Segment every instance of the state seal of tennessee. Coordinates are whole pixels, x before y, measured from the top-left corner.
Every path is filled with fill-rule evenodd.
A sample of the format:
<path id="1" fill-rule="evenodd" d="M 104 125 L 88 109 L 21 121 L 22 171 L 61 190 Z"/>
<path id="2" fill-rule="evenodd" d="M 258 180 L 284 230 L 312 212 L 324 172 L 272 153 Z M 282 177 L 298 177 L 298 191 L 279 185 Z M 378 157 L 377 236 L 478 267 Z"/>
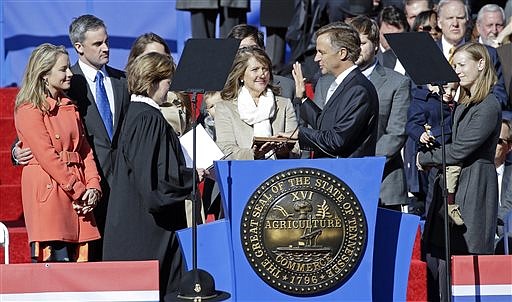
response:
<path id="1" fill-rule="evenodd" d="M 367 240 L 367 222 L 361 205 L 351 188 L 337 177 L 325 171 L 313 168 L 296 168 L 281 172 L 268 179 L 257 188 L 246 205 L 241 220 L 241 242 L 245 255 L 256 274 L 270 286 L 279 291 L 295 296 L 315 296 L 333 290 L 348 280 L 357 268 L 365 252 Z"/>

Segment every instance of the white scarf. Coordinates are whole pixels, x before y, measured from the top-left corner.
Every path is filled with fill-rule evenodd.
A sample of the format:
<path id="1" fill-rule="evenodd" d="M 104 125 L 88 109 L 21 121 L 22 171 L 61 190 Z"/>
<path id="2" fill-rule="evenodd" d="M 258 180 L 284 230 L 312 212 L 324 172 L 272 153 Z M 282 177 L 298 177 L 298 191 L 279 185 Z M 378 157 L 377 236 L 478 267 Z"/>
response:
<path id="1" fill-rule="evenodd" d="M 243 86 L 242 87 L 238 96 L 238 109 L 241 120 L 249 125 L 253 126 L 254 136 L 261 136 L 268 137 L 273 135 L 270 120 L 275 115 L 275 106 L 274 95 L 270 89 L 267 89 L 266 94 L 260 95 L 258 105 L 256 105 L 247 88 Z"/>

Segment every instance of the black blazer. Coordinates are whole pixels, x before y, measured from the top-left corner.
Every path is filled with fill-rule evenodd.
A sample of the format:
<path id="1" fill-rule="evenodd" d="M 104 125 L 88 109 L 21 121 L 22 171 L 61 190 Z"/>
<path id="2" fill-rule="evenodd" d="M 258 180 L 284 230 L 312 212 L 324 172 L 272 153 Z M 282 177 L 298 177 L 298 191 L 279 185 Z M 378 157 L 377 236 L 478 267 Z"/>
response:
<path id="1" fill-rule="evenodd" d="M 93 150 L 99 173 L 102 179 L 102 190 L 108 190 L 110 186 L 113 169 L 113 163 L 115 159 L 115 152 L 122 122 L 129 105 L 130 101 L 125 72 L 106 66 L 107 73 L 111 81 L 114 95 L 115 116 L 114 117 L 114 134 L 111 142 L 108 135 L 88 84 L 83 72 L 77 63 L 70 68 L 73 74 L 71 81 L 71 87 L 68 92 L 68 96 L 77 103 L 79 111 L 84 123 L 88 141 Z"/>
<path id="2" fill-rule="evenodd" d="M 361 69 L 357 68 L 350 72 L 338 87 L 322 110 L 312 101 L 308 99 L 301 106 L 301 117 L 313 128 L 300 127 L 299 134 L 299 142 L 302 147 L 310 148 L 315 151 L 315 157 L 355 157 L 374 156 L 376 147 L 378 125 L 379 103 L 377 93 L 372 83 L 361 73 Z"/>

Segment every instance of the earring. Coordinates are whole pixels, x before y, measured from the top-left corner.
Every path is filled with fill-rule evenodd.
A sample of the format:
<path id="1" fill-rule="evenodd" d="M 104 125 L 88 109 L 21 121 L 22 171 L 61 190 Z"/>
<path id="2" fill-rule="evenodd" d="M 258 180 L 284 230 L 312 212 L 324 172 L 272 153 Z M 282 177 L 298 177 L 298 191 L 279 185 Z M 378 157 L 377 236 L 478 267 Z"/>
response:
<path id="1" fill-rule="evenodd" d="M 45 87 L 48 87 L 49 86 L 48 81 L 48 79 L 47 78 L 43 78 L 43 83 Z"/>

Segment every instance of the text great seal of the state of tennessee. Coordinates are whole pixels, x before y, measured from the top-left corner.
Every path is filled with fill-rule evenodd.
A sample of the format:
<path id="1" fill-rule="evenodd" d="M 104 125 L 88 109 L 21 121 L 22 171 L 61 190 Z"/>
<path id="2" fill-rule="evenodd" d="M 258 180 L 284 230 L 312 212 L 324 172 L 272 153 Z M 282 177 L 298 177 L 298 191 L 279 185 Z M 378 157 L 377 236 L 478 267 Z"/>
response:
<path id="1" fill-rule="evenodd" d="M 258 276 L 270 286 L 284 293 L 300 296 L 315 296 L 339 287 L 350 278 L 364 255 L 367 239 L 367 223 L 361 204 L 351 189 L 339 178 L 325 171 L 314 168 L 295 168 L 278 173 L 261 184 L 252 195 L 243 212 L 241 224 L 241 244 L 248 261 Z"/>

